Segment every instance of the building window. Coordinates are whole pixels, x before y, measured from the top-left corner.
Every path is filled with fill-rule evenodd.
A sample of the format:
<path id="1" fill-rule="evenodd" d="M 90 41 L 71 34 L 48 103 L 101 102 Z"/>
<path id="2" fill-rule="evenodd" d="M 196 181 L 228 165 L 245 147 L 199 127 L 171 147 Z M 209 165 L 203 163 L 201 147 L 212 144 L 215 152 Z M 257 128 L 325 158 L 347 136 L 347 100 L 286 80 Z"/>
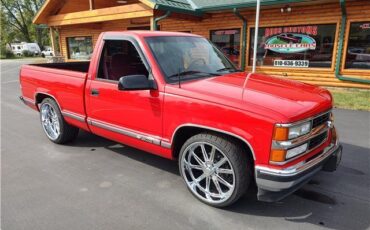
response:
<path id="1" fill-rule="evenodd" d="M 325 25 L 311 25 L 293 26 L 269 27 L 259 28 L 257 51 L 257 66 L 293 67 L 300 68 L 306 68 L 310 67 L 321 68 L 329 68 L 332 66 L 333 52 L 336 30 L 336 24 L 327 24 Z M 251 36 L 250 43 L 249 64 L 253 63 L 253 52 L 254 40 Z M 252 28 L 249 33 L 254 36 L 254 28 Z"/>
<path id="2" fill-rule="evenodd" d="M 150 30 L 151 29 L 150 26 L 136 26 L 132 27 L 128 27 L 127 30 Z M 158 29 L 159 31 L 159 27 L 158 25 Z"/>
<path id="3" fill-rule="evenodd" d="M 345 66 L 346 68 L 363 69 L 370 69 L 370 21 L 366 22 L 358 22 L 350 24 L 350 28 L 347 53 Z"/>
<path id="4" fill-rule="evenodd" d="M 69 59 L 82 60 L 90 60 L 93 52 L 92 38 L 91 36 L 88 36 L 84 37 L 69 37 L 67 38 L 68 56 Z"/>
<path id="5" fill-rule="evenodd" d="M 235 64 L 239 67 L 240 45 L 240 29 L 227 29 L 225 30 L 212 30 L 210 33 L 210 38 L 213 43 Z"/>

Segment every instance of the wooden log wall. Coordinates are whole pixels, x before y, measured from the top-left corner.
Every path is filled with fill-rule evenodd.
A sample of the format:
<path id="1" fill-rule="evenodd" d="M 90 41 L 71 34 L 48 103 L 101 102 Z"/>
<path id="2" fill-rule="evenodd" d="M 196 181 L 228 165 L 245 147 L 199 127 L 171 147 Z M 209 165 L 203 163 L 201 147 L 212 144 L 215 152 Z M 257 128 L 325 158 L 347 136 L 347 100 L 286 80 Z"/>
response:
<path id="1" fill-rule="evenodd" d="M 334 44 L 334 48 L 332 64 L 332 68 L 297 68 L 261 67 L 257 67 L 257 72 L 280 76 L 313 84 L 326 86 L 345 87 L 350 87 L 370 89 L 370 84 L 363 84 L 338 80 L 334 75 L 334 70 L 339 38 L 339 31 L 341 19 L 341 11 L 339 1 L 335 3 L 330 3 L 323 1 L 323 4 L 308 5 L 308 4 L 291 4 L 292 13 L 280 13 L 281 6 L 270 8 L 262 7 L 260 21 L 260 27 L 282 26 L 320 24 L 337 24 L 336 37 Z M 201 35 L 210 39 L 210 30 L 239 28 L 242 29 L 242 22 L 232 12 L 212 13 L 200 21 L 172 18 L 164 20 L 160 24 L 162 30 L 171 31 L 191 31 L 192 33 Z M 345 46 L 349 33 L 349 22 L 358 21 L 370 21 L 370 1 L 366 0 L 355 0 L 353 1 L 347 1 L 347 14 L 348 20 L 346 28 L 346 33 Z M 250 53 L 250 42 L 251 34 L 249 33 L 250 29 L 254 27 L 255 21 L 255 11 L 251 10 L 247 10 L 240 13 L 248 20 L 246 61 L 247 63 L 247 70 L 251 70 L 251 65 L 248 61 Z M 357 78 L 370 79 L 370 70 L 344 70 L 341 64 L 341 74 Z M 343 55 L 347 52 L 344 48 Z"/>
<path id="2" fill-rule="evenodd" d="M 339 1 L 335 2 L 320 1 L 320 4 L 291 4 L 292 13 L 281 13 L 280 6 L 271 8 L 262 7 L 260 23 L 261 27 L 321 24 L 336 24 L 336 38 L 334 42 L 334 48 L 332 64 L 331 68 L 308 68 L 304 69 L 298 68 L 257 67 L 257 71 L 261 73 L 269 74 L 323 86 L 348 87 L 370 89 L 370 84 L 364 84 L 338 80 L 334 75 L 335 60 L 337 53 L 341 15 Z M 201 20 L 183 16 L 179 17 L 174 14 L 168 18 L 160 22 L 161 30 L 168 31 L 188 31 L 209 38 L 211 30 L 241 28 L 243 23 L 230 11 L 228 12 L 219 12 L 205 15 Z M 60 35 L 60 44 L 62 48 L 62 54 L 67 58 L 67 49 L 66 38 L 77 36 L 92 36 L 94 45 L 101 32 L 112 30 L 124 30 L 133 26 L 130 20 L 117 20 L 99 23 L 65 26 L 59 27 Z M 347 0 L 347 8 L 348 20 L 346 30 L 345 48 L 349 32 L 349 23 L 357 21 L 370 21 L 370 0 Z M 255 14 L 255 10 L 246 10 L 240 12 L 248 21 L 246 58 L 247 64 L 247 70 L 252 70 L 248 62 L 250 41 L 250 29 L 254 27 Z M 370 79 L 370 70 L 347 70 L 343 68 L 343 62 L 342 60 L 341 70 L 341 74 L 357 78 Z M 345 55 L 347 49 L 344 49 L 343 55 Z M 147 17 L 148 23 L 143 25 L 149 25 L 149 19 Z"/>

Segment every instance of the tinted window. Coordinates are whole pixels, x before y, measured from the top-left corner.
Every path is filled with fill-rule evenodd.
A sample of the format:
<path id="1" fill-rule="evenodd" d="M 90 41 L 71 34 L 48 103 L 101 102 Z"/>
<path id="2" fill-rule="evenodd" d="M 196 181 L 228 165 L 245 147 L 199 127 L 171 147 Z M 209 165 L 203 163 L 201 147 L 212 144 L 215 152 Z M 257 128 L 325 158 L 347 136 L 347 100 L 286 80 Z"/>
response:
<path id="1" fill-rule="evenodd" d="M 181 80 L 186 80 L 207 77 L 215 76 L 237 71 L 233 64 L 214 46 L 206 39 L 199 37 L 182 36 L 170 37 L 168 36 L 164 37 L 148 37 L 146 40 L 160 67 L 166 78 L 166 82 L 178 82 L 179 78 L 179 75 L 182 76 Z"/>
<path id="2" fill-rule="evenodd" d="M 148 72 L 138 52 L 135 47 L 130 41 L 122 40 L 108 40 L 105 41 L 103 50 L 101 55 L 99 67 L 98 78 L 103 79 L 109 80 L 118 81 L 120 77 L 131 75 L 143 75 L 148 76 Z"/>
<path id="3" fill-rule="evenodd" d="M 361 22 L 351 23 L 350 28 L 346 61 L 345 67 L 347 68 L 366 69 L 370 69 L 370 21 L 366 22 Z"/>

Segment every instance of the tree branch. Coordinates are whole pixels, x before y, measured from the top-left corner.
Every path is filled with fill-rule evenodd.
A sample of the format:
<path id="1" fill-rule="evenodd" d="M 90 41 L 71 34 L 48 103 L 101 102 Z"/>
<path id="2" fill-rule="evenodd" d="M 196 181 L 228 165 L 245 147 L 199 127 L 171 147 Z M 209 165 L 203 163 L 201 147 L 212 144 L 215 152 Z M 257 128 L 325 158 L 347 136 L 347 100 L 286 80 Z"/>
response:
<path id="1" fill-rule="evenodd" d="M 15 20 L 16 24 L 18 24 L 19 27 L 23 27 L 21 23 L 18 19 L 13 13 L 11 9 L 9 7 L 4 1 L 5 0 L 0 0 L 2 4 L 2 6 L 4 6 L 10 16 Z"/>

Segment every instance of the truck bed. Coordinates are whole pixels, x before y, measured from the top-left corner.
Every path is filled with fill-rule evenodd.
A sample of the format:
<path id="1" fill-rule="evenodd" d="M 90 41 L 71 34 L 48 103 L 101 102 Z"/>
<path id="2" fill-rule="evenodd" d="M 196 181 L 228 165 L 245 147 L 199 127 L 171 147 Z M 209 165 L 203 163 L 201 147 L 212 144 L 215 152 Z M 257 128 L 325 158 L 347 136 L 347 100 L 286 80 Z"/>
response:
<path id="1" fill-rule="evenodd" d="M 86 62 L 75 62 L 57 63 L 52 63 L 34 64 L 29 65 L 31 66 L 35 66 L 47 68 L 58 69 L 63 70 L 67 70 L 81 72 L 87 73 L 89 68 L 90 62 L 84 61 Z"/>
<path id="2" fill-rule="evenodd" d="M 61 63 L 39 64 L 24 65 L 21 69 L 20 77 L 21 87 L 23 98 L 33 104 L 35 109 L 37 109 L 36 104 L 40 103 L 43 97 L 46 95 L 52 96 L 57 101 L 62 113 L 66 113 L 73 114 L 82 118 L 82 120 L 85 116 L 84 93 L 87 74 L 90 62 L 76 62 L 74 63 Z M 86 126 L 83 122 L 73 123 L 77 121 L 72 119 L 71 123 L 84 129 Z"/>

